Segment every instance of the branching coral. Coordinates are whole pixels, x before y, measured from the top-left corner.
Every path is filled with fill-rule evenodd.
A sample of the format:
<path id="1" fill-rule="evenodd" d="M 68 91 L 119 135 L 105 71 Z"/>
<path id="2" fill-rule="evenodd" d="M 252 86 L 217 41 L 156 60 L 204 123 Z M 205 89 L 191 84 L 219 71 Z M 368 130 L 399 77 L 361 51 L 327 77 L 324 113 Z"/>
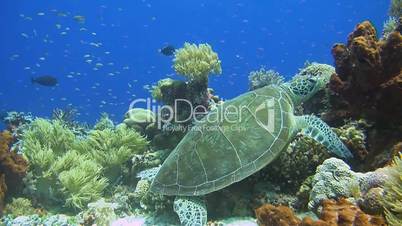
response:
<path id="1" fill-rule="evenodd" d="M 249 90 L 253 90 L 269 85 L 279 85 L 283 83 L 284 81 L 284 77 L 282 76 L 277 72 L 273 70 L 267 70 L 263 67 L 259 69 L 260 70 L 250 72 L 249 77 L 248 75 L 249 85 Z"/>
<path id="2" fill-rule="evenodd" d="M 217 54 L 213 51 L 210 45 L 206 44 L 201 44 L 197 45 L 195 44 L 185 43 L 183 48 L 179 49 L 175 52 L 174 64 L 174 68 L 177 73 L 185 76 L 190 80 L 206 80 L 210 73 L 217 74 L 221 74 L 221 63 L 219 59 Z"/>
<path id="3" fill-rule="evenodd" d="M 390 166 L 388 170 L 389 179 L 386 182 L 383 187 L 384 190 L 383 203 L 385 210 L 386 219 L 391 226 L 402 225 L 402 166 L 402 157 L 395 157 L 394 161 L 394 165 Z"/>

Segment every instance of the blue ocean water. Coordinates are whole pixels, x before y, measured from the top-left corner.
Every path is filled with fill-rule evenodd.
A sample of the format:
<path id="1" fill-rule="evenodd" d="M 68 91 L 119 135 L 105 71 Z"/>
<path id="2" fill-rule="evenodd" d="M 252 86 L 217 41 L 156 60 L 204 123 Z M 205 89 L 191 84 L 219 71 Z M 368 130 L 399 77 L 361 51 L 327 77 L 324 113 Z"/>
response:
<path id="1" fill-rule="evenodd" d="M 216 93 L 225 99 L 232 98 L 248 90 L 248 73 L 263 66 L 277 71 L 290 79 L 307 60 L 332 64 L 331 47 L 335 42 L 345 42 L 347 35 L 357 23 L 369 19 L 380 32 L 386 18 L 389 2 L 384 0 L 346 0 L 330 1 L 314 0 L 228 1 L 205 0 L 201 1 L 153 1 L 149 0 L 127 1 L 106 0 L 102 1 L 17 1 L 5 0 L 1 2 L 0 39 L 0 111 L 14 111 L 32 112 L 35 116 L 49 117 L 54 108 L 64 108 L 70 104 L 79 110 L 79 120 L 92 123 L 105 111 L 116 121 L 120 121 L 132 100 L 139 97 L 144 98 L 150 96 L 147 87 L 168 76 L 178 77 L 172 68 L 172 58 L 159 53 L 158 49 L 168 44 L 180 48 L 184 42 L 199 43 L 209 43 L 218 54 L 222 62 L 222 76 L 211 76 L 209 86 L 215 89 Z M 44 75 L 55 76 L 59 81 L 58 86 L 49 88 L 30 83 L 32 78 Z M 83 16 L 86 22 L 80 23 L 75 16 Z"/>

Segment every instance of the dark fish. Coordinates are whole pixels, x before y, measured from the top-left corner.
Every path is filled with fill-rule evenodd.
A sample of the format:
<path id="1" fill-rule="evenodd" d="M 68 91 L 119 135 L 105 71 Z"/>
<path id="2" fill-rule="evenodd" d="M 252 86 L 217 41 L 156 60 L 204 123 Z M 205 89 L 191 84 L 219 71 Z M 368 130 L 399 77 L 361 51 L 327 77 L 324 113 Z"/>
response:
<path id="1" fill-rule="evenodd" d="M 58 82 L 56 78 L 52 76 L 38 76 L 40 77 L 32 78 L 31 77 L 31 82 L 34 83 L 41 84 L 39 85 L 46 86 L 55 86 Z"/>
<path id="2" fill-rule="evenodd" d="M 172 56 L 175 52 L 175 47 L 171 45 L 168 45 L 159 50 L 160 52 L 161 53 L 166 56 Z"/>

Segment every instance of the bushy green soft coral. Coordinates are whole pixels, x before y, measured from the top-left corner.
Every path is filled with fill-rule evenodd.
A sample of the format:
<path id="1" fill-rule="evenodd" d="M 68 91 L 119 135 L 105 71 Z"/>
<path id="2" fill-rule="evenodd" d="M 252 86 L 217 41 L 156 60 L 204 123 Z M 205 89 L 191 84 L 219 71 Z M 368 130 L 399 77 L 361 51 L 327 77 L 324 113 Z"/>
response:
<path id="1" fill-rule="evenodd" d="M 94 127 L 95 131 L 96 130 L 113 129 L 114 128 L 114 124 L 112 120 L 110 119 L 108 114 L 107 113 L 103 113 L 102 112 L 101 117 L 96 123 Z"/>
<path id="2" fill-rule="evenodd" d="M 402 16 L 402 0 L 391 0 L 391 2 L 389 10 L 389 15 L 392 17 L 398 18 Z"/>
<path id="3" fill-rule="evenodd" d="M 388 20 L 384 22 L 382 34 L 382 39 L 387 39 L 388 35 L 396 29 L 398 25 L 398 19 L 394 17 L 389 17 L 389 19 Z"/>
<path id="4" fill-rule="evenodd" d="M 74 150 L 77 140 L 71 130 L 57 121 L 49 121 L 42 119 L 37 119 L 32 123 L 30 127 L 24 134 L 22 147 L 24 154 L 29 162 L 35 188 L 30 191 L 50 204 L 63 203 L 67 206 L 79 209 L 84 207 L 88 203 L 101 197 L 107 184 L 106 179 L 102 177 L 102 166 L 92 160 L 85 154 L 78 153 Z"/>
<path id="5" fill-rule="evenodd" d="M 175 52 L 174 64 L 174 68 L 177 73 L 186 77 L 190 80 L 203 80 L 207 79 L 208 75 L 212 73 L 215 74 L 221 74 L 222 71 L 221 66 L 221 62 L 218 57 L 217 53 L 214 52 L 209 44 L 201 44 L 197 45 L 195 44 L 185 43 L 183 48 L 179 49 Z"/>
<path id="6" fill-rule="evenodd" d="M 34 209 L 30 200 L 25 198 L 13 198 L 11 203 L 7 204 L 4 210 L 4 214 L 7 215 L 9 214 L 13 216 L 14 217 L 27 215 L 31 215 L 36 213 L 35 209 Z"/>
<path id="7" fill-rule="evenodd" d="M 61 172 L 58 178 L 62 186 L 62 192 L 64 193 L 66 201 L 66 206 L 71 207 L 77 209 L 81 209 L 86 206 L 86 204 L 94 200 L 96 200 L 102 197 L 102 191 L 107 187 L 108 183 L 107 179 L 100 176 L 101 175 L 102 167 L 93 161 L 88 159 L 80 159 L 78 165 L 67 170 Z"/>
<path id="8" fill-rule="evenodd" d="M 400 155 L 394 159 L 394 164 L 388 170 L 388 178 L 385 183 L 383 187 L 384 190 L 383 203 L 385 211 L 385 215 L 389 225 L 393 226 L 402 225 L 402 159 Z"/>
<path id="9" fill-rule="evenodd" d="M 114 129 L 94 130 L 90 132 L 87 138 L 77 145 L 77 149 L 80 153 L 89 155 L 93 160 L 103 167 L 104 174 L 111 182 L 115 182 L 122 173 L 126 163 L 136 154 L 142 154 L 147 148 L 148 142 L 145 138 L 135 131 L 124 126 Z"/>
<path id="10" fill-rule="evenodd" d="M 248 77 L 249 81 L 249 90 L 253 90 L 269 85 L 279 85 L 283 83 L 284 81 L 284 77 L 283 77 L 277 72 L 273 70 L 266 70 L 263 66 L 262 68 L 256 71 L 251 71 Z"/>

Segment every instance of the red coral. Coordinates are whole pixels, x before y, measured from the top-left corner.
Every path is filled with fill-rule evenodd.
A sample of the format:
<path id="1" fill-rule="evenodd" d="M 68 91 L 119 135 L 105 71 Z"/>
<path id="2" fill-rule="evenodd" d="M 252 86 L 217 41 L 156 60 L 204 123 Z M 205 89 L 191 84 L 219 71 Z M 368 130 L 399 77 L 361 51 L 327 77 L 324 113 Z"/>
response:
<path id="1" fill-rule="evenodd" d="M 27 169 L 28 165 L 26 160 L 21 156 L 12 151 L 10 151 L 9 146 L 12 142 L 13 138 L 10 132 L 5 131 L 0 133 L 0 214 L 2 208 L 3 200 L 6 194 L 7 188 L 13 188 L 8 190 L 11 191 L 16 192 L 20 186 L 22 179 L 26 174 Z"/>
<path id="2" fill-rule="evenodd" d="M 402 123 L 402 104 L 402 37 L 400 33 L 396 31 L 389 34 L 386 40 L 378 40 L 375 29 L 370 22 L 365 21 L 356 26 L 355 30 L 349 35 L 347 44 L 335 44 L 332 50 L 332 55 L 334 56 L 337 74 L 333 75 L 330 84 L 331 90 L 340 95 L 348 104 L 349 110 L 356 116 L 363 116 L 376 122 L 387 123 Z"/>
<path id="3" fill-rule="evenodd" d="M 315 221 L 309 217 L 305 217 L 302 221 L 296 217 L 291 209 L 285 206 L 280 206 L 276 207 L 268 204 L 266 204 L 256 210 L 256 215 L 259 225 L 266 226 L 270 225 L 287 226 L 386 226 L 385 219 L 381 216 L 375 216 L 366 214 L 356 206 L 345 199 L 340 199 L 339 201 L 329 200 L 324 200 L 322 203 L 322 209 L 320 219 Z"/>

